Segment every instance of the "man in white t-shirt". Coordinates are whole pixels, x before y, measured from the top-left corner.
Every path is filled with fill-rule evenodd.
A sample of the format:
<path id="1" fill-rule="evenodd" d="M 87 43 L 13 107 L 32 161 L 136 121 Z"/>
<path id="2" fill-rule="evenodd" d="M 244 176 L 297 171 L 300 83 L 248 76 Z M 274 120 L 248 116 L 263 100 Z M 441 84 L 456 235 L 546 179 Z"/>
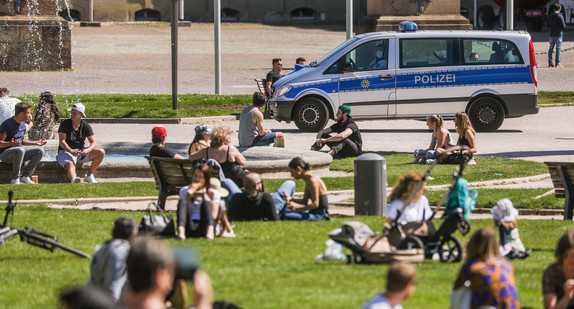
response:
<path id="1" fill-rule="evenodd" d="M 1 86 L 0 91 L 0 123 L 2 123 L 6 120 L 14 116 L 15 114 L 15 106 L 16 104 L 21 102 L 20 100 L 15 98 L 11 98 L 8 96 L 9 92 L 7 88 Z"/>
<path id="2" fill-rule="evenodd" d="M 416 281 L 416 271 L 413 265 L 402 262 L 395 262 L 389 269 L 387 276 L 386 291 L 375 296 L 366 303 L 361 309 L 403 309 L 401 304 L 408 299 L 414 294 Z"/>

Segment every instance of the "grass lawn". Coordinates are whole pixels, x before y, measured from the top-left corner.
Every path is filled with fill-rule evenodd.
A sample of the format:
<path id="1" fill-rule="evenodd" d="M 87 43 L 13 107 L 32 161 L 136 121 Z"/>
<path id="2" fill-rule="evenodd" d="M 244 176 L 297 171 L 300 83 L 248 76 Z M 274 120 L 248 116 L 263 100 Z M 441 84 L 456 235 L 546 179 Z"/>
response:
<path id="1" fill-rule="evenodd" d="M 83 103 L 89 111 L 89 118 L 178 118 L 227 115 L 239 113 L 244 106 L 250 104 L 252 99 L 251 94 L 241 95 L 182 94 L 178 96 L 178 111 L 172 109 L 171 95 L 167 94 L 84 94 L 62 95 L 55 94 L 55 99 L 63 118 L 70 117 L 67 109 L 77 102 Z M 538 103 L 541 107 L 550 106 L 567 106 L 574 105 L 574 92 L 551 92 L 539 91 Z M 38 104 L 38 94 L 17 96 L 20 100 Z"/>
<path id="2" fill-rule="evenodd" d="M 201 254 L 201 264 L 211 277 L 216 299 L 222 299 L 236 303 L 245 308 L 357 308 L 383 288 L 387 265 L 348 265 L 342 261 L 315 261 L 315 256 L 323 251 L 330 231 L 341 226 L 345 219 L 338 219 L 328 222 L 234 222 L 237 239 L 217 239 L 210 242 L 199 239 L 193 239 L 179 242 L 174 239 L 167 241 L 172 245 L 189 245 L 197 247 Z M 85 283 L 89 276 L 89 261 L 57 249 L 53 253 L 12 239 L 0 246 L 0 284 L 3 288 L 0 294 L 0 308 L 55 308 L 57 295 L 62 288 Z M 39 206 L 17 206 L 11 225 L 18 227 L 30 226 L 57 236 L 65 244 L 91 254 L 94 246 L 108 239 L 113 220 L 122 215 L 130 215 L 139 220 L 144 213 L 138 212 L 124 213 L 113 211 L 54 210 Z M 532 249 L 532 256 L 525 260 L 514 260 L 514 264 L 521 305 L 525 307 L 542 308 L 541 277 L 544 267 L 553 261 L 553 250 L 557 239 L 563 232 L 572 227 L 572 222 L 540 220 L 519 221 L 520 235 L 527 248 Z M 404 308 L 448 308 L 448 294 L 461 264 L 443 264 L 437 261 L 427 260 L 417 266 L 417 289 L 413 298 L 404 304 Z M 356 217 L 378 232 L 382 229 L 383 219 L 378 217 Z M 471 220 L 472 229 L 491 225 L 491 220 Z M 458 238 L 466 239 L 457 233 Z"/>

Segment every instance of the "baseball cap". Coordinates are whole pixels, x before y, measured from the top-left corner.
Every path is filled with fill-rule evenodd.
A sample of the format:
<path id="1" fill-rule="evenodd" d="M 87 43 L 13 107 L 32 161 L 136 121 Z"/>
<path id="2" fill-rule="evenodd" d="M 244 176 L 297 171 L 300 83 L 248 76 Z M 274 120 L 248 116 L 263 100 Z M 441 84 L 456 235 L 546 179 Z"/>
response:
<path id="1" fill-rule="evenodd" d="M 84 116 L 86 116 L 85 113 L 85 106 L 81 103 L 75 103 L 70 110 L 75 110 L 79 112 Z"/>
<path id="2" fill-rule="evenodd" d="M 211 128 L 206 124 L 201 124 L 195 127 L 195 132 L 197 133 L 201 133 L 210 134 L 211 132 Z"/>
<path id="3" fill-rule="evenodd" d="M 347 113 L 350 117 L 351 113 L 351 109 L 348 105 L 342 104 L 344 105 L 339 106 L 339 108 L 343 113 Z"/>
<path id="4" fill-rule="evenodd" d="M 167 135 L 167 131 L 166 128 L 160 125 L 155 127 L 152 130 L 152 135 L 156 137 L 163 137 Z"/>

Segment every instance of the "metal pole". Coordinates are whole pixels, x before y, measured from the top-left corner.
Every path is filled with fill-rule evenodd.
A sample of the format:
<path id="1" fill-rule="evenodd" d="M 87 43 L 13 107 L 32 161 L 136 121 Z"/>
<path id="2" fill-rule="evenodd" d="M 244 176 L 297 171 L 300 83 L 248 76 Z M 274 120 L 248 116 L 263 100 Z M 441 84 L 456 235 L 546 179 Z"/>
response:
<path id="1" fill-rule="evenodd" d="M 93 0 L 89 0 L 89 22 L 94 22 L 93 5 Z"/>
<path id="2" fill-rule="evenodd" d="M 184 20 L 184 0 L 179 0 L 179 20 Z"/>
<path id="3" fill-rule="evenodd" d="M 514 18 L 514 0 L 507 0 L 506 15 L 506 30 L 513 30 Z"/>
<path id="4" fill-rule="evenodd" d="M 348 41 L 353 35 L 353 0 L 347 0 L 346 3 L 346 37 Z"/>
<path id="5" fill-rule="evenodd" d="M 473 18 L 473 28 L 476 29 L 477 27 L 477 15 L 478 17 L 477 10 L 477 1 L 479 0 L 474 0 Z"/>
<path id="6" fill-rule="evenodd" d="M 178 78 L 178 58 L 177 60 L 178 52 L 178 0 L 171 0 L 171 48 L 172 70 L 172 106 L 173 110 L 177 110 L 177 102 L 178 98 L 177 94 Z"/>
<path id="7" fill-rule="evenodd" d="M 219 95 L 221 92 L 221 49 L 220 45 L 221 41 L 220 36 L 221 12 L 220 7 L 220 0 L 214 0 L 214 35 L 215 43 L 214 41 L 215 51 L 215 93 Z"/>

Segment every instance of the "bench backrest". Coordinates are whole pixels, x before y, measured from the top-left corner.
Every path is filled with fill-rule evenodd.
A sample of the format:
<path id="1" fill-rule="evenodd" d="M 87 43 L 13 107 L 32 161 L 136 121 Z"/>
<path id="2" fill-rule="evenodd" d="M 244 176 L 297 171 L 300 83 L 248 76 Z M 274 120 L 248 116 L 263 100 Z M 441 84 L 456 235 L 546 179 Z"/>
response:
<path id="1" fill-rule="evenodd" d="M 267 95 L 265 86 L 266 82 L 266 79 L 254 79 L 257 84 L 259 91 L 264 94 Z"/>
<path id="2" fill-rule="evenodd" d="M 574 177 L 574 162 L 543 162 L 547 165 L 555 190 L 555 197 L 564 198 L 565 196 L 565 188 L 572 188 L 573 181 Z"/>
<path id="3" fill-rule="evenodd" d="M 152 168 L 157 188 L 165 192 L 172 192 L 177 194 L 181 188 L 190 184 L 193 177 L 193 162 L 186 159 L 179 159 L 156 157 L 146 157 L 148 160 Z"/>

